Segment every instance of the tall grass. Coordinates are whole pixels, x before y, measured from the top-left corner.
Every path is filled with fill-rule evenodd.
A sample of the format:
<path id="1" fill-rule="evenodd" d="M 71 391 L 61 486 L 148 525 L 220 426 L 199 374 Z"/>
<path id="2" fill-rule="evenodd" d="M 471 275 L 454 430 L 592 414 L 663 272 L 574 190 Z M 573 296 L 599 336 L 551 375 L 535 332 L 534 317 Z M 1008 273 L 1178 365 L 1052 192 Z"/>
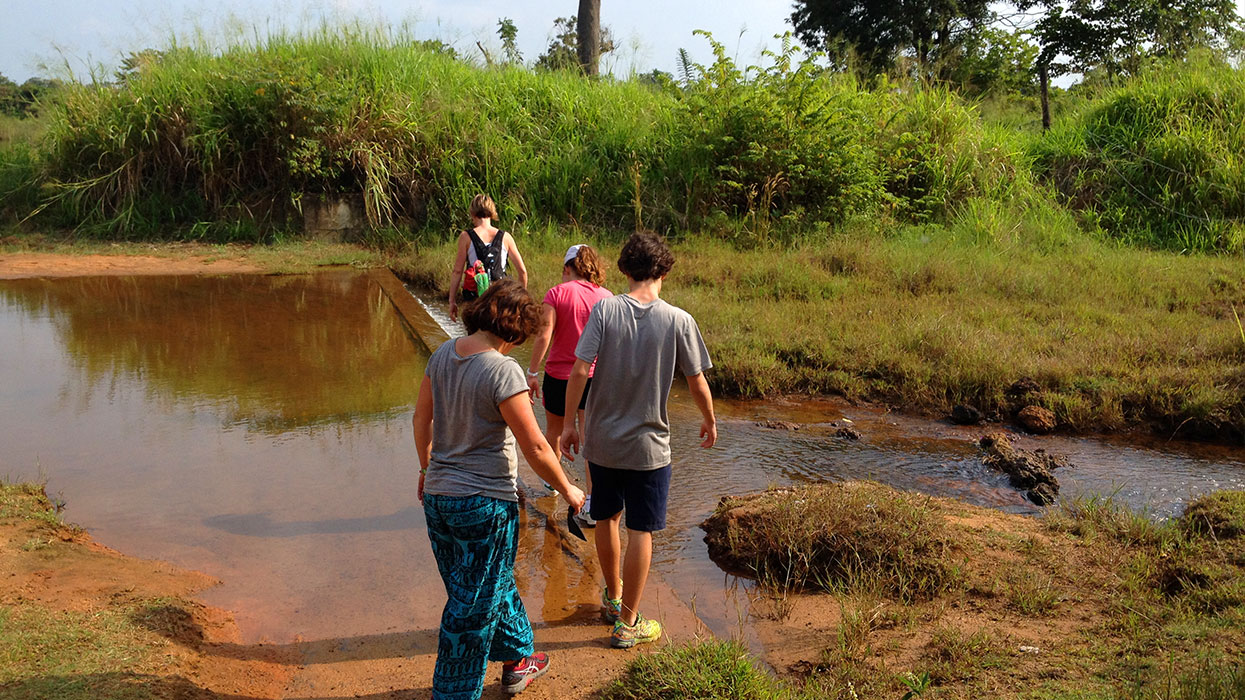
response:
<path id="1" fill-rule="evenodd" d="M 363 193 L 369 220 L 376 226 L 409 223 L 448 226 L 477 191 L 493 193 L 510 222 L 546 221 L 606 228 L 706 229 L 762 241 L 822 223 L 887 212 L 901 220 L 940 221 L 974 195 L 1000 199 L 1032 190 L 1016 147 L 985 131 L 974 111 L 943 89 L 887 86 L 869 90 L 817 66 L 789 42 L 758 66 L 739 68 L 715 41 L 715 63 L 693 67 L 683 90 L 663 90 L 638 81 L 587 81 L 571 74 L 473 66 L 407 40 L 399 33 L 357 25 L 266 38 L 217 50 L 177 45 L 119 85 L 70 86 L 42 142 L 51 201 L 79 223 L 134 235 L 194 221 L 244 215 L 279 222 L 296 211 L 303 193 Z"/>
<path id="2" fill-rule="evenodd" d="M 1239 155 L 1245 150 L 1245 70 L 1210 61 L 1171 63 L 1106 93 L 1103 98 L 1087 105 L 1080 117 L 1068 120 L 1050 134 L 1035 140 L 1032 147 L 1040 172 L 1084 218 L 1086 223 L 1128 243 L 1178 250 L 1239 252 L 1245 249 L 1245 163 Z"/>

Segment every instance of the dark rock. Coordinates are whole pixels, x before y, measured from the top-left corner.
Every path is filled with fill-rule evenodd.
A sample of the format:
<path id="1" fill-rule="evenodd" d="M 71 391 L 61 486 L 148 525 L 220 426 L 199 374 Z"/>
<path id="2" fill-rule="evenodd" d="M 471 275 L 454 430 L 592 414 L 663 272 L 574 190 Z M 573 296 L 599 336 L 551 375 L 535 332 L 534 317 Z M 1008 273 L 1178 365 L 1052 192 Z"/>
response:
<path id="1" fill-rule="evenodd" d="M 1007 473 L 1012 486 L 1025 490 L 1029 499 L 1037 505 L 1048 505 L 1054 502 L 1059 490 L 1059 483 L 1053 473 L 1054 469 L 1068 467 L 1065 457 L 1048 454 L 1043 448 L 1031 452 L 1015 448 L 1005 434 L 991 433 L 981 438 L 978 443 L 986 452 L 983 462 L 989 467 Z"/>
<path id="2" fill-rule="evenodd" d="M 1019 398 L 1040 392 L 1041 388 L 1034 380 L 1028 377 L 1022 377 L 1013 383 L 1005 392 L 1008 397 Z"/>
<path id="3" fill-rule="evenodd" d="M 951 415 L 952 422 L 958 425 L 975 425 L 981 422 L 984 416 L 981 411 L 974 407 L 962 404 L 953 407 Z"/>
<path id="4" fill-rule="evenodd" d="M 797 423 L 786 421 L 765 419 L 767 420 L 758 421 L 753 424 L 759 427 L 778 430 L 788 430 L 793 431 L 800 430 L 802 426 Z"/>
<path id="5" fill-rule="evenodd" d="M 1052 432 L 1056 425 L 1055 415 L 1048 409 L 1034 405 L 1030 405 L 1023 408 L 1017 415 L 1018 421 L 1026 431 L 1036 434 L 1044 434 Z"/>
<path id="6" fill-rule="evenodd" d="M 855 441 L 861 439 L 861 433 L 853 428 L 844 426 L 839 428 L 835 433 L 835 436 L 844 439 Z"/>

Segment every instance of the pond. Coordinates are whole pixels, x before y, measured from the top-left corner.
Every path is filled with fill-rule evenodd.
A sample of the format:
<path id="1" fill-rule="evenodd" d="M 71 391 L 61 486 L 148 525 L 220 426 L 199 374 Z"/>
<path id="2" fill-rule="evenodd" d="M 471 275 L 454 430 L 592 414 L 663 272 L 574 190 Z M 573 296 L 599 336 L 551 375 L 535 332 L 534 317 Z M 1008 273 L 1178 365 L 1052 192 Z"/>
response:
<path id="1" fill-rule="evenodd" d="M 235 611 L 244 642 L 326 639 L 437 627 L 444 594 L 429 549 L 416 493 L 417 468 L 409 421 L 427 353 L 406 331 L 374 272 L 338 271 L 298 276 L 86 278 L 0 281 L 0 476 L 47 479 L 49 492 L 63 494 L 70 519 L 86 527 L 98 541 L 121 551 L 204 571 L 224 581 L 201 595 L 205 602 Z M 864 478 L 1018 513 L 1039 513 L 1001 476 L 986 470 L 972 441 L 984 432 L 829 400 L 717 401 L 721 441 L 712 451 L 697 448 L 699 415 L 678 382 L 671 402 L 675 462 L 668 527 L 655 541 L 654 571 L 716 634 L 738 634 L 748 611 L 738 583 L 709 562 L 698 526 L 722 496 L 795 483 Z M 1073 466 L 1059 475 L 1065 496 L 1107 495 L 1160 517 L 1176 514 L 1189 497 L 1221 488 L 1245 488 L 1245 449 L 1150 440 L 1021 437 L 1018 446 L 1066 454 Z M 522 471 L 528 495 L 517 575 L 530 614 L 539 625 L 595 604 L 600 586 L 590 546 L 570 544 L 547 516 L 557 505 L 527 468 Z M 847 421 L 862 434 L 858 441 L 836 437 L 833 424 Z M 773 430 L 756 424 L 764 419 L 796 422 L 799 430 Z M 429 302 L 428 311 L 448 324 L 442 308 Z"/>

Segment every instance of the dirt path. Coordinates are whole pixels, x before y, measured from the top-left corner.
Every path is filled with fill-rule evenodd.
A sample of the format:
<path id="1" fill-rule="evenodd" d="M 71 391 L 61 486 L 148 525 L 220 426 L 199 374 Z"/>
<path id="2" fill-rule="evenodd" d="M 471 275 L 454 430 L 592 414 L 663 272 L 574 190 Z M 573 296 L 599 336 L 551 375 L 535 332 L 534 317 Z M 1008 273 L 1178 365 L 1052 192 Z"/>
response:
<path id="1" fill-rule="evenodd" d="M 245 261 L 234 259 L 220 259 L 206 255 L 192 255 L 184 257 L 165 257 L 132 255 L 74 255 L 50 253 L 0 253 L 0 279 L 14 279 L 38 277 L 161 275 L 250 273 L 264 272 L 261 267 Z"/>

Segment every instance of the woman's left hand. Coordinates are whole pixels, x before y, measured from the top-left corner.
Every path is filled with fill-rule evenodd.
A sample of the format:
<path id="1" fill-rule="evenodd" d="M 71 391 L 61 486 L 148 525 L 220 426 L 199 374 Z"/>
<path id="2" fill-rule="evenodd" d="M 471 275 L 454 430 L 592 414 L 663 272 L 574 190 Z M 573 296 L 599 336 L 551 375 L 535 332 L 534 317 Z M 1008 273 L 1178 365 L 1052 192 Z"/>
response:
<path id="1" fill-rule="evenodd" d="M 568 486 L 567 490 L 562 492 L 562 496 L 573 509 L 576 513 L 580 512 L 584 505 L 586 498 L 582 490 L 573 484 Z"/>

